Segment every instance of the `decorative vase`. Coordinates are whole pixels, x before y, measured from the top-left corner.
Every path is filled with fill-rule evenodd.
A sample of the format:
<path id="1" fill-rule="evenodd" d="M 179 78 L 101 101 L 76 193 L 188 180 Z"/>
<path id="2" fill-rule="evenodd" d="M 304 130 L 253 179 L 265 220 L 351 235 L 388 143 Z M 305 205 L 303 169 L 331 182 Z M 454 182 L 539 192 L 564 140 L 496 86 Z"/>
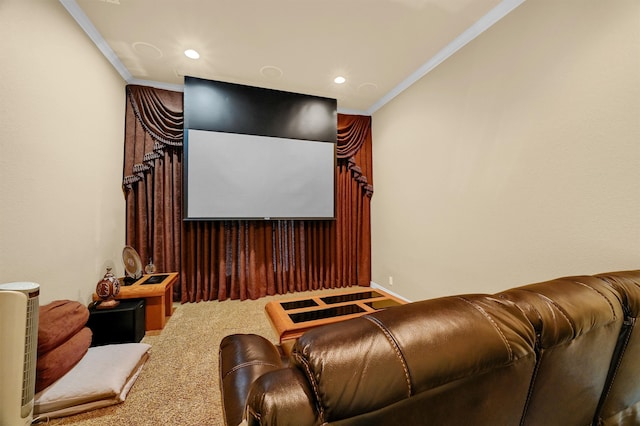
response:
<path id="1" fill-rule="evenodd" d="M 151 259 L 150 257 L 149 262 L 145 267 L 145 273 L 148 274 L 152 274 L 156 272 L 156 267 L 153 263 L 152 258 Z"/>
<path id="2" fill-rule="evenodd" d="M 107 271 L 102 279 L 98 283 L 96 287 L 96 293 L 102 300 L 99 305 L 96 306 L 97 309 L 109 309 L 118 305 L 119 301 L 114 298 L 119 294 L 120 288 L 120 284 L 118 279 L 111 272 L 111 267 L 106 267 Z"/>

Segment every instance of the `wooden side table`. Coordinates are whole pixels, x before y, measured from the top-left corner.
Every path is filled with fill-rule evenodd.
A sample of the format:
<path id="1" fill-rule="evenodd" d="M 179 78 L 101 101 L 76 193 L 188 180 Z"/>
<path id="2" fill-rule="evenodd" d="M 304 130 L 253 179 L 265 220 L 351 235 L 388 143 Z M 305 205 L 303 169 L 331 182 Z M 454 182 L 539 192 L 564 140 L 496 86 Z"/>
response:
<path id="1" fill-rule="evenodd" d="M 171 316 L 173 308 L 173 285 L 177 281 L 178 275 L 177 271 L 170 273 L 162 273 L 143 275 L 140 279 L 129 286 L 125 286 L 121 285 L 119 293 L 115 299 L 145 299 L 145 331 L 158 331 L 163 329 L 169 316 Z M 101 299 L 94 292 L 93 297 L 94 302 Z"/>

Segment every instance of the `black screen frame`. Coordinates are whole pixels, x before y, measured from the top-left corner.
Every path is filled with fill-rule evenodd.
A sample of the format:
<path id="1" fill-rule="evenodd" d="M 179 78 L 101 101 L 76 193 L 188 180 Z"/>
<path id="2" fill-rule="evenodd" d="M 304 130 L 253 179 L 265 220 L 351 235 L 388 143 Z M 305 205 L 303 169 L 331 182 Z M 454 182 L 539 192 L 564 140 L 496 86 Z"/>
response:
<path id="1" fill-rule="evenodd" d="M 335 155 L 337 143 L 337 99 L 302 94 L 185 76 L 184 105 L 185 154 L 183 172 L 183 220 L 205 220 L 209 221 L 226 220 L 336 220 L 336 168 L 337 160 Z M 190 129 L 197 130 L 290 139 L 294 140 L 323 142 L 333 144 L 333 212 L 331 216 L 297 217 L 293 215 L 286 215 L 277 217 L 248 215 L 228 217 L 195 217 L 188 212 L 189 198 L 189 181 L 188 134 Z"/>

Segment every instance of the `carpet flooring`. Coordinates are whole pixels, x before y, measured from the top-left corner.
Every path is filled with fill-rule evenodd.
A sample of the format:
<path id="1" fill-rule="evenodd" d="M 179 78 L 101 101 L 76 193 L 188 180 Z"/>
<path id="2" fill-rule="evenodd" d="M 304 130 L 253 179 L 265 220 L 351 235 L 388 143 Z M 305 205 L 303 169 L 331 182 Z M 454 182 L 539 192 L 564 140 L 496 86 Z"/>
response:
<path id="1" fill-rule="evenodd" d="M 176 305 L 174 313 L 160 334 L 145 336 L 142 341 L 151 345 L 151 355 L 124 403 L 63 418 L 49 420 L 49 425 L 114 426 L 143 425 L 224 426 L 218 379 L 218 348 L 223 336 L 236 333 L 253 333 L 261 335 L 276 343 L 278 339 L 269 322 L 264 310 L 266 303 L 272 300 L 288 299 L 335 292 L 335 290 L 321 290 L 309 292 L 270 296 L 252 301 L 227 300 L 222 302 L 214 301 Z"/>

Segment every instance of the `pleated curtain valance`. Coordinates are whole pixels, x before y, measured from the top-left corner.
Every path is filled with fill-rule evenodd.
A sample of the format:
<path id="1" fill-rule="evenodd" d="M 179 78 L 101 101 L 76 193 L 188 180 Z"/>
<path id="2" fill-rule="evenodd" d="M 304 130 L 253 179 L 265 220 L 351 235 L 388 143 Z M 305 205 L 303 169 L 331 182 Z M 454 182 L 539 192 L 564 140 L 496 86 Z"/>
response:
<path id="1" fill-rule="evenodd" d="M 153 168 L 155 161 L 163 156 L 166 147 L 183 148 L 183 126 L 184 122 L 182 93 L 162 90 L 144 86 L 136 86 L 130 85 L 126 87 L 127 104 L 130 114 L 126 114 L 128 120 L 135 117 L 136 125 L 127 121 L 125 140 L 133 143 L 125 143 L 125 154 L 123 184 L 124 189 L 131 189 L 131 184 L 144 178 L 146 172 Z M 135 137 L 143 132 L 148 138 L 143 138 Z M 136 141 L 142 142 L 136 145 Z"/>

